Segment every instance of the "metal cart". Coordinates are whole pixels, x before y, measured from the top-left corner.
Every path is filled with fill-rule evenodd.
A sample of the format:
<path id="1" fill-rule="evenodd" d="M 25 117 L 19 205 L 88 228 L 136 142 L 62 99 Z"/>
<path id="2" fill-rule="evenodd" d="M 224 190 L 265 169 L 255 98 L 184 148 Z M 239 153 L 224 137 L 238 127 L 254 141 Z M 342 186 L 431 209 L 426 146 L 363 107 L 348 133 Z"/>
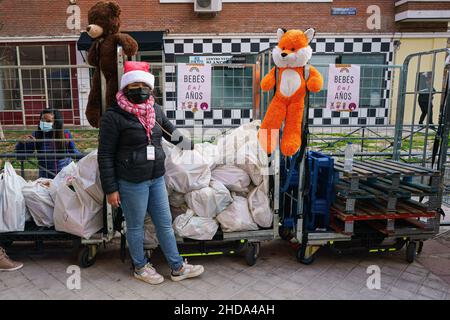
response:
<path id="1" fill-rule="evenodd" d="M 278 237 L 279 215 L 279 187 L 279 151 L 277 151 L 269 161 L 269 168 L 274 174 L 270 176 L 270 181 L 269 185 L 271 186 L 269 193 L 271 208 L 274 215 L 274 220 L 271 228 L 267 228 L 254 231 L 232 232 L 222 232 L 220 228 L 212 240 L 202 241 L 185 238 L 177 237 L 177 242 L 181 257 L 187 257 L 229 255 L 243 255 L 247 264 L 252 267 L 256 262 L 260 253 L 261 242 L 270 241 Z M 123 262 L 126 257 L 126 225 L 123 221 L 121 235 L 121 258 Z M 153 247 L 143 246 L 149 259 L 156 248 Z"/>
<path id="2" fill-rule="evenodd" d="M 103 211 L 104 222 L 102 230 L 95 234 L 89 239 L 84 239 L 74 235 L 63 232 L 56 231 L 54 227 L 50 228 L 37 226 L 32 220 L 26 223 L 24 231 L 4 233 L 0 233 L 0 246 L 7 248 L 13 245 L 14 242 L 34 242 L 37 249 L 42 249 L 44 246 L 44 242 L 53 241 L 71 241 L 75 250 L 77 250 L 77 262 L 80 267 L 85 268 L 92 266 L 96 260 L 97 250 L 100 245 L 105 245 L 113 239 L 115 233 L 113 223 L 113 216 L 114 214 L 110 206 L 104 206 Z M 7 155 L 1 155 L 6 158 Z"/>
<path id="3" fill-rule="evenodd" d="M 298 260 L 305 265 L 313 263 L 316 252 L 325 245 L 337 253 L 351 252 L 361 249 L 371 253 L 395 252 L 406 246 L 406 260 L 411 263 L 421 251 L 425 240 L 433 238 L 439 231 L 442 212 L 443 178 L 447 155 L 450 115 L 449 86 L 445 86 L 442 92 L 444 97 L 441 104 L 440 121 L 433 147 L 431 165 L 428 161 L 430 152 L 427 148 L 429 123 L 425 126 L 420 126 L 417 132 L 414 125 L 410 125 L 412 131 L 405 137 L 403 130 L 407 131 L 408 125 L 403 126 L 405 96 L 413 94 L 417 96 L 418 92 L 413 89 L 412 92 L 407 91 L 408 65 L 412 58 L 419 58 L 418 66 L 423 56 L 429 56 L 433 62 L 433 71 L 436 66 L 437 54 L 447 53 L 447 48 L 430 52 L 411 55 L 400 69 L 401 74 L 396 126 L 391 129 L 393 138 L 382 152 L 355 154 L 353 173 L 344 172 L 343 162 L 336 161 L 334 167 L 339 176 L 336 182 L 336 201 L 331 208 L 331 224 L 323 229 L 311 230 L 308 209 L 311 199 L 308 180 L 311 174 L 305 150 L 290 158 L 281 158 L 282 168 L 281 178 L 283 187 L 280 193 L 280 236 L 289 241 L 295 249 Z M 419 152 L 410 147 L 408 152 L 404 152 L 400 146 L 403 141 L 411 142 L 414 134 L 425 134 L 425 146 Z M 262 60 L 263 64 L 269 71 L 272 62 L 270 52 L 266 52 Z M 414 165 L 408 162 L 419 156 L 423 156 L 421 165 Z M 304 119 L 308 119 L 309 102 L 306 102 Z M 308 134 L 308 121 L 304 122 L 304 136 Z M 444 78 L 448 79 L 449 65 L 446 65 Z M 352 134 L 360 129 L 348 133 L 348 139 L 353 139 Z M 330 155 L 343 157 L 343 153 Z M 424 198 L 428 200 L 425 204 L 421 203 Z M 264 101 L 260 109 L 264 112 Z M 361 143 L 364 144 L 364 130 Z M 332 144 L 340 138 L 335 138 Z M 438 155 L 438 162 L 434 159 Z"/>

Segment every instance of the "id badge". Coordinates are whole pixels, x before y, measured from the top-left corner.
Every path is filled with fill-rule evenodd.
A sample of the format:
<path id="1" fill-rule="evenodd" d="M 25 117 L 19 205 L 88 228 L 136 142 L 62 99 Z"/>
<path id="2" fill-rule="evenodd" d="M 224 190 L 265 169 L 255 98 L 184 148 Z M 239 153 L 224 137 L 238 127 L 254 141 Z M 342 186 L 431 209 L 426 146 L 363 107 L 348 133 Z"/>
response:
<path id="1" fill-rule="evenodd" d="M 147 160 L 155 160 L 155 150 L 154 146 L 150 145 L 148 145 L 147 148 Z"/>

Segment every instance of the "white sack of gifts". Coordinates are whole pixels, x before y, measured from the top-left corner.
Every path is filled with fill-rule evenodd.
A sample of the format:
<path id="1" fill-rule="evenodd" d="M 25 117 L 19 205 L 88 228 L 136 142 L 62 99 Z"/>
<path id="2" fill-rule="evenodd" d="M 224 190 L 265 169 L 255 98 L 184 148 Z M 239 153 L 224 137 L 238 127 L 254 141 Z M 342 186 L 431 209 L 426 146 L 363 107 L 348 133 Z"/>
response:
<path id="1" fill-rule="evenodd" d="M 245 198 L 233 195 L 234 201 L 223 211 L 216 218 L 219 222 L 224 233 L 225 232 L 251 231 L 258 230 L 258 225 L 254 221 L 249 210 L 248 203 L 247 199 Z"/>
<path id="2" fill-rule="evenodd" d="M 211 178 L 211 172 L 208 163 L 202 158 L 201 154 L 194 150 L 182 150 L 176 146 L 165 159 L 165 166 L 166 170 L 165 177 L 167 188 L 174 191 L 185 194 L 191 191 L 200 189 L 208 186 Z"/>
<path id="3" fill-rule="evenodd" d="M 199 143 L 194 145 L 194 150 L 198 151 L 202 157 L 208 164 L 210 168 L 210 170 L 213 170 L 219 163 L 220 165 L 220 154 L 217 145 L 216 145 L 206 142 L 202 143 Z"/>
<path id="4" fill-rule="evenodd" d="M 27 218 L 28 209 L 27 211 L 25 200 L 22 193 L 22 189 L 27 183 L 22 177 L 17 174 L 10 162 L 5 162 L 4 170 L 0 175 L 0 233 L 20 231 L 24 231 L 25 227 L 25 222 Z"/>
<path id="5" fill-rule="evenodd" d="M 161 139 L 161 145 L 165 154 L 166 157 L 170 156 L 171 152 L 176 148 L 176 146 L 169 142 L 168 142 L 165 138 Z"/>
<path id="6" fill-rule="evenodd" d="M 55 200 L 56 202 L 56 195 L 57 191 L 61 185 L 63 185 L 67 184 L 67 179 L 71 179 L 75 176 L 77 171 L 77 167 L 76 163 L 72 161 L 72 162 L 61 170 L 55 177 L 52 181 L 50 185 L 50 194 L 54 202 Z"/>
<path id="7" fill-rule="evenodd" d="M 53 216 L 54 212 L 54 202 L 50 194 L 49 186 L 52 180 L 48 179 L 41 178 L 26 185 L 22 189 L 22 193 L 24 197 L 26 205 L 33 219 L 37 226 L 48 227 L 54 226 L 54 220 Z"/>
<path id="8" fill-rule="evenodd" d="M 262 125 L 260 120 L 256 120 L 249 123 L 243 125 L 233 130 L 228 134 L 219 138 L 217 144 L 219 152 L 220 164 L 228 164 L 233 165 L 236 161 L 236 156 L 239 149 L 246 144 L 252 141 L 257 141 L 258 128 Z"/>
<path id="9" fill-rule="evenodd" d="M 248 200 L 249 209 L 253 219 L 257 225 L 263 228 L 268 228 L 272 226 L 273 220 L 273 214 L 270 205 L 270 201 L 267 190 L 268 190 L 267 183 L 262 183 L 261 185 L 256 187 L 249 193 Z"/>
<path id="10" fill-rule="evenodd" d="M 157 236 L 156 229 L 156 228 L 150 216 L 150 215 L 147 214 L 144 221 L 144 247 L 147 249 L 154 249 L 158 247 L 159 243 Z"/>
<path id="11" fill-rule="evenodd" d="M 200 217 L 196 216 L 192 210 L 188 210 L 185 214 L 178 216 L 173 223 L 173 227 L 177 235 L 183 238 L 188 238 L 196 240 L 212 240 L 218 229 L 219 225 L 214 219 L 210 218 Z"/>
<path id="12" fill-rule="evenodd" d="M 203 188 L 199 190 L 196 190 L 186 194 L 185 197 L 186 202 L 189 208 L 193 210 L 198 216 L 208 218 L 214 218 L 218 214 L 224 210 L 233 200 L 229 191 L 221 182 L 215 180 L 211 180 L 209 187 Z"/>
<path id="13" fill-rule="evenodd" d="M 95 150 L 90 153 L 78 161 L 76 168 L 76 172 L 74 178 L 77 182 L 79 186 L 83 188 L 96 202 L 103 206 L 104 194 L 103 190 L 101 186 L 100 175 L 98 167 L 97 154 L 97 150 Z"/>
<path id="14" fill-rule="evenodd" d="M 103 226 L 102 206 L 100 205 L 94 200 L 83 190 L 71 185 L 72 182 L 69 179 L 68 184 L 61 184 L 58 189 L 56 196 L 54 214 L 55 230 L 72 234 L 83 238 L 88 239 L 94 234 L 98 232 Z M 73 191 L 70 186 L 75 189 Z"/>
<path id="15" fill-rule="evenodd" d="M 241 192 L 249 192 L 249 187 L 251 180 L 248 174 L 242 169 L 235 166 L 229 165 L 223 165 L 225 166 L 220 166 L 214 169 L 211 174 L 212 179 L 216 180 L 220 182 L 226 186 L 230 191 Z"/>
<path id="16" fill-rule="evenodd" d="M 268 167 L 269 161 L 267 154 L 260 146 L 256 135 L 250 135 L 250 141 L 240 147 L 236 154 L 235 166 L 240 168 L 247 172 L 251 179 L 254 185 L 259 186 L 263 181 L 263 177 L 268 175 L 269 173 Z"/>

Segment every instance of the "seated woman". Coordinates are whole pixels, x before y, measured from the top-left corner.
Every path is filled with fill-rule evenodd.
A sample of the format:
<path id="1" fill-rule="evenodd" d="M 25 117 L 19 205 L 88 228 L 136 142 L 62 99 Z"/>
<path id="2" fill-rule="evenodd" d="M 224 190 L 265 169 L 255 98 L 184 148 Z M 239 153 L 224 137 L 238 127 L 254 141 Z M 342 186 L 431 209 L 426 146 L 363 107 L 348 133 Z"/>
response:
<path id="1" fill-rule="evenodd" d="M 40 122 L 37 130 L 30 135 L 25 137 L 25 142 L 18 142 L 16 146 L 16 153 L 25 153 L 27 154 L 37 152 L 39 164 L 39 178 L 53 178 L 66 166 L 72 162 L 71 156 L 64 155 L 69 154 L 81 155 L 81 153 L 76 147 L 72 140 L 72 136 L 69 131 L 64 129 L 64 124 L 62 116 L 58 110 L 50 109 L 43 109 L 40 115 Z M 56 154 L 62 154 L 57 156 Z"/>

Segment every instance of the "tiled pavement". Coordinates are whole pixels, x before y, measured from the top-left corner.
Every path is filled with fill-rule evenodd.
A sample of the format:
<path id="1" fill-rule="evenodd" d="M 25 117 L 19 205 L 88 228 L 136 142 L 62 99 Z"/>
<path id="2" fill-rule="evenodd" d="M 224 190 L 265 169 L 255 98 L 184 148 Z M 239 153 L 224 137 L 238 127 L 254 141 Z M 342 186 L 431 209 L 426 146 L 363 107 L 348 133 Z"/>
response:
<path id="1" fill-rule="evenodd" d="M 324 249 L 320 251 L 314 264 L 307 266 L 299 264 L 295 259 L 293 250 L 287 246 L 285 242 L 277 240 L 263 245 L 261 249 L 261 256 L 255 266 L 248 267 L 241 256 L 206 257 L 192 258 L 191 262 L 204 264 L 206 271 L 200 278 L 174 283 L 168 279 L 160 286 L 151 286 L 131 278 L 129 260 L 124 265 L 119 259 L 118 246 L 110 244 L 107 248 L 99 250 L 97 262 L 93 267 L 81 270 L 81 290 L 67 290 L 66 281 L 69 276 L 66 272 L 67 267 L 75 262 L 70 250 L 55 246 L 46 248 L 45 253 L 37 253 L 30 247 L 15 246 L 9 250 L 10 255 L 25 262 L 25 266 L 21 271 L 9 273 L 0 273 L 0 300 L 9 299 L 198 299 L 387 299 L 450 299 L 450 278 L 445 278 L 446 270 L 433 269 L 433 250 L 437 250 L 435 241 L 426 243 L 422 257 L 416 262 L 410 265 L 406 263 L 404 250 L 389 255 L 336 255 Z M 370 290 L 365 286 L 368 276 L 366 272 L 369 265 L 379 265 L 382 273 L 380 290 Z M 152 261 L 161 273 L 167 277 L 170 273 L 161 254 L 157 252 Z M 450 261 L 450 245 L 446 248 L 441 244 L 439 256 Z M 441 274 L 448 283 L 432 273 L 429 269 Z"/>

